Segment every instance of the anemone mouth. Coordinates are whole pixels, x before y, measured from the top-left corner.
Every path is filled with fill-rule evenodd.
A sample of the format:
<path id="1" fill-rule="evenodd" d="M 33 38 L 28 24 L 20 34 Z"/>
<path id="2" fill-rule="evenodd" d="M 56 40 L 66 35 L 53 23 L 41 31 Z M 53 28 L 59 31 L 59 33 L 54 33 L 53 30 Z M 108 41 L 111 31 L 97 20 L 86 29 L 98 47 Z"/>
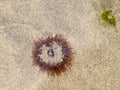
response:
<path id="1" fill-rule="evenodd" d="M 48 73 L 48 75 L 59 75 L 63 72 L 64 72 L 69 69 L 70 69 L 71 65 L 72 66 L 71 62 L 73 59 L 73 54 L 72 49 L 70 45 L 67 41 L 63 36 L 64 35 L 58 34 L 54 35 L 56 36 L 50 35 L 46 38 L 44 39 L 39 39 L 39 40 L 34 42 L 34 44 L 32 52 L 33 64 L 38 66 L 40 67 L 40 71 L 41 70 Z"/>

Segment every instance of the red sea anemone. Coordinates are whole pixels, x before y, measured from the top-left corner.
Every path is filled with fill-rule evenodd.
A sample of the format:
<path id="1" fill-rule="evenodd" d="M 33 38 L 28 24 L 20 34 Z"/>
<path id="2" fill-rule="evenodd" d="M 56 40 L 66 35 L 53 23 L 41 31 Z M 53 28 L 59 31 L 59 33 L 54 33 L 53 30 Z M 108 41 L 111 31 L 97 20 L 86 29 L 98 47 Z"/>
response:
<path id="1" fill-rule="evenodd" d="M 73 54 L 72 49 L 70 45 L 66 40 L 61 34 L 57 34 L 54 36 L 50 35 L 46 38 L 44 39 L 40 39 L 37 41 L 35 41 L 32 52 L 33 64 L 38 66 L 41 68 L 39 69 L 48 73 L 48 75 L 59 75 L 63 72 L 67 70 L 71 67 L 71 62 L 73 59 Z"/>

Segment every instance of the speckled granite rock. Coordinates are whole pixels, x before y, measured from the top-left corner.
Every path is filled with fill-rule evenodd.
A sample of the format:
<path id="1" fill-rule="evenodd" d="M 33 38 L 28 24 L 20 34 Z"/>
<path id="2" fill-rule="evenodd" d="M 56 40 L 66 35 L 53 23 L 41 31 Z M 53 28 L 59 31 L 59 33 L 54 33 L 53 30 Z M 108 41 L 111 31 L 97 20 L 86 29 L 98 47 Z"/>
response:
<path id="1" fill-rule="evenodd" d="M 95 0 L 0 0 L 0 59 L 0 90 L 119 90 L 120 88 L 120 28 L 120 19 L 119 21 L 120 13 L 120 0 L 105 0 L 101 1 Z M 63 34 L 71 44 L 75 53 L 73 62 L 72 63 L 73 65 L 71 69 L 60 76 L 54 77 L 48 76 L 44 73 L 40 71 L 38 67 L 33 66 L 32 63 L 31 52 L 34 41 L 42 37 L 46 37 L 51 33 L 54 35 L 58 33 Z M 116 18 L 117 22 L 116 27 L 111 26 L 101 21 L 100 16 L 99 16 L 103 10 L 107 9 L 112 9 Z"/>

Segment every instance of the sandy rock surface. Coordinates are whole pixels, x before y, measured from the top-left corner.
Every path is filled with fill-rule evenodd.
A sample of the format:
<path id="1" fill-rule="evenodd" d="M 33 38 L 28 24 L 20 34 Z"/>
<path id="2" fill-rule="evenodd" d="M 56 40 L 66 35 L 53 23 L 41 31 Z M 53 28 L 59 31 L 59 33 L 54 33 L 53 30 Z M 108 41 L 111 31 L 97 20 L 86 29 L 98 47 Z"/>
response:
<path id="1" fill-rule="evenodd" d="M 120 0 L 62 0 L 0 0 L 0 90 L 120 90 Z M 38 39 L 43 37 L 43 38 L 48 36 L 50 34 L 62 34 L 67 40 L 71 45 L 75 53 L 73 62 L 72 63 L 72 68 L 66 72 L 59 76 L 53 77 L 49 76 L 45 73 L 41 72 L 38 67 L 32 65 L 32 48 L 35 40 L 39 40 Z M 103 22 L 100 18 L 102 11 L 109 9 L 113 10 L 113 13 L 116 18 L 117 23 L 115 27 Z"/>

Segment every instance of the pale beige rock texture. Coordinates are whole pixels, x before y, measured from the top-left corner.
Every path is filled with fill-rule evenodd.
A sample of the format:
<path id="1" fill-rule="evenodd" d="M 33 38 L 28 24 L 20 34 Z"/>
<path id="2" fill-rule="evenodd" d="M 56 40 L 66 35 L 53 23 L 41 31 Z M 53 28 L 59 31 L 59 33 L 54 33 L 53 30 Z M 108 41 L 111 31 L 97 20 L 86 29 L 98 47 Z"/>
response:
<path id="1" fill-rule="evenodd" d="M 0 0 L 0 90 L 120 90 L 120 0 Z M 31 50 L 35 40 L 37 40 L 42 37 L 46 37 L 50 34 L 54 35 L 58 33 L 59 34 L 63 34 L 73 48 L 74 53 L 75 51 L 74 59 L 72 63 L 72 68 L 68 71 L 59 76 L 53 77 L 46 74 L 40 71 L 38 67 L 34 66 L 33 67 L 31 55 L 32 56 Z M 100 16 L 103 10 L 107 10 L 109 9 L 113 10 L 113 13 L 116 18 L 117 23 L 115 27 L 103 22 L 100 18 Z"/>

